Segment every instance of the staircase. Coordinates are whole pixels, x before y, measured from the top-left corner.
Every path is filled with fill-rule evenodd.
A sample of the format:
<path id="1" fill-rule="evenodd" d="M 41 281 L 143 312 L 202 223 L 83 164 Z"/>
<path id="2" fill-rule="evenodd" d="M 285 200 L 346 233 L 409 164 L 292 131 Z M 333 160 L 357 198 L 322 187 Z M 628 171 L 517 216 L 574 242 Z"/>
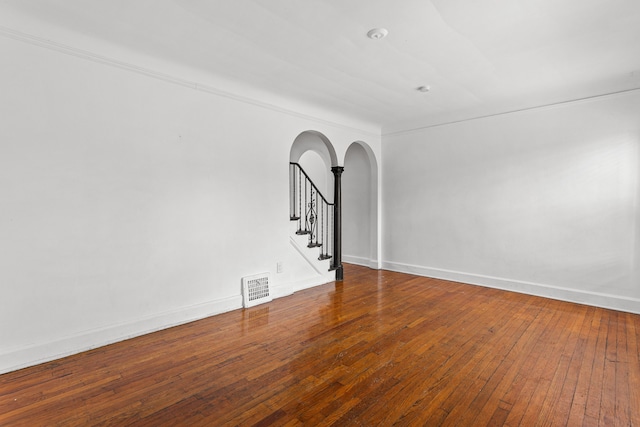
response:
<path id="1" fill-rule="evenodd" d="M 289 168 L 290 188 L 290 220 L 296 224 L 295 235 L 307 237 L 306 242 L 306 248 L 318 248 L 319 252 L 317 259 L 319 261 L 331 260 L 334 256 L 335 238 L 335 204 L 328 201 L 298 163 L 290 162 Z M 338 269 L 332 261 L 327 271 L 332 271 Z"/>

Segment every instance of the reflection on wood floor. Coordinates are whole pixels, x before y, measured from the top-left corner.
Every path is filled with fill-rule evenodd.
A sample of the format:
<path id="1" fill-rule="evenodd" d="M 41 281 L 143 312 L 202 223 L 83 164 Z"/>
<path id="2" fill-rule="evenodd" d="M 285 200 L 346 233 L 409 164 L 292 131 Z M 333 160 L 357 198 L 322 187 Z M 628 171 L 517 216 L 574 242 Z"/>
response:
<path id="1" fill-rule="evenodd" d="M 64 425 L 210 426 L 225 425 L 430 425 L 473 426 L 496 425 L 640 425 L 640 316 L 475 286 L 347 265 L 343 282 L 324 285 L 245 310 L 238 310 L 0 376 L 0 425 L 41 426 Z"/>

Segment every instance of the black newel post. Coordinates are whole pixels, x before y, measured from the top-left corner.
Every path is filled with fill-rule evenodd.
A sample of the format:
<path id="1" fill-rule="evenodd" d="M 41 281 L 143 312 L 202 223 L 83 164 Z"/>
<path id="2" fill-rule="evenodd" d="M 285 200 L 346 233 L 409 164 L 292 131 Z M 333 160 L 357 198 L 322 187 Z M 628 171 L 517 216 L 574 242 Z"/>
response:
<path id="1" fill-rule="evenodd" d="M 341 175 L 344 170 L 344 167 L 337 166 L 330 168 L 334 175 L 334 224 L 333 247 L 334 251 L 332 259 L 332 264 L 331 268 L 336 271 L 336 281 L 343 281 L 343 268 L 341 260 L 341 244 L 342 238 L 341 215 Z"/>

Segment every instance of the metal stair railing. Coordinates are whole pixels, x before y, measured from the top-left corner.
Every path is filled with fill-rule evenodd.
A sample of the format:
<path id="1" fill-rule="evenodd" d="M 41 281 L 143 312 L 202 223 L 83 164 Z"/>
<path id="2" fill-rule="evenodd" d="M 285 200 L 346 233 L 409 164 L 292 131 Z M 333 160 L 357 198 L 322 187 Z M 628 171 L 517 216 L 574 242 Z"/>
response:
<path id="1" fill-rule="evenodd" d="M 320 248 L 319 260 L 332 259 L 333 249 L 334 215 L 334 203 L 329 203 L 326 198 L 312 181 L 308 175 L 298 163 L 290 162 L 289 167 L 290 191 L 290 221 L 297 221 L 297 235 L 309 235 L 308 248 Z"/>

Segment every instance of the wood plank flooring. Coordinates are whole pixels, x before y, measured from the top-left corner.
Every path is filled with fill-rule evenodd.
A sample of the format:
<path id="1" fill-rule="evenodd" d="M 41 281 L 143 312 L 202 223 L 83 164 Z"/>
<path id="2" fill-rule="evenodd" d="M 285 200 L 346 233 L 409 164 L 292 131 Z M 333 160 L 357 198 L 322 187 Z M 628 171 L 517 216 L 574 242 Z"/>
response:
<path id="1" fill-rule="evenodd" d="M 344 282 L 320 286 L 253 308 L 231 312 L 0 376 L 0 426 L 252 426 L 320 426 L 325 425 L 348 426 L 483 426 L 487 425 L 532 426 L 640 426 L 640 316 L 480 287 L 346 265 Z"/>

